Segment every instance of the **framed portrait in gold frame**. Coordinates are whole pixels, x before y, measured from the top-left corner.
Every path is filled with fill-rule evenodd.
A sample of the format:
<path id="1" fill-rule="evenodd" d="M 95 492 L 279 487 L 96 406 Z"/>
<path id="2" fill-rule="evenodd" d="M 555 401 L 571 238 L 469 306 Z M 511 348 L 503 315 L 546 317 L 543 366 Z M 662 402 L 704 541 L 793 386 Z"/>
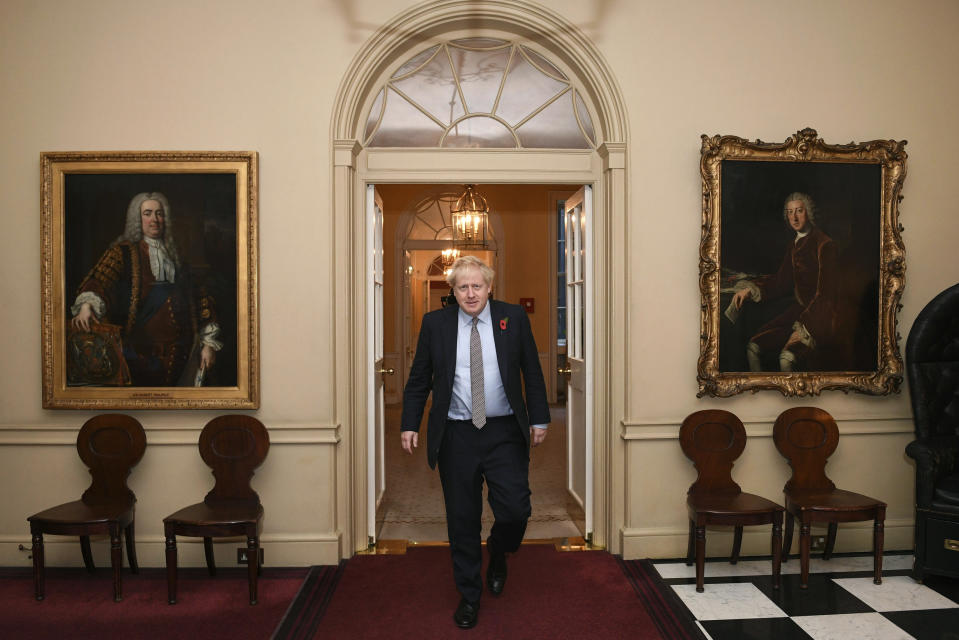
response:
<path id="1" fill-rule="evenodd" d="M 905 141 L 878 140 L 862 143 L 828 144 L 810 127 L 776 144 L 726 135 L 702 136 L 701 159 L 703 198 L 700 255 L 701 327 L 698 370 L 699 396 L 731 396 L 745 391 L 776 390 L 787 396 L 817 395 L 825 389 L 881 395 L 899 392 L 903 367 L 896 328 L 896 317 L 904 285 L 905 261 L 898 207 L 906 171 Z"/>
<path id="2" fill-rule="evenodd" d="M 42 265 L 41 269 L 43 408 L 54 409 L 251 409 L 259 407 L 258 264 L 258 192 L 256 152 L 123 152 L 42 152 Z"/>

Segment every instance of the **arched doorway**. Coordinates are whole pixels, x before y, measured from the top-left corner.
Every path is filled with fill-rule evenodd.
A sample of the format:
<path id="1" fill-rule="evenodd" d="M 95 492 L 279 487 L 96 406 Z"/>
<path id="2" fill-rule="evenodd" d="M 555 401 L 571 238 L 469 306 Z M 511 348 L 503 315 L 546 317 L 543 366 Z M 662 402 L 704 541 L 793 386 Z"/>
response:
<path id="1" fill-rule="evenodd" d="M 622 444 L 613 423 L 624 415 L 626 332 L 624 327 L 626 210 L 628 189 L 626 167 L 628 134 L 624 103 L 612 75 L 593 44 L 576 27 L 551 10 L 515 0 L 491 2 L 456 0 L 418 5 L 394 19 L 371 38 L 355 58 L 339 90 L 333 116 L 333 153 L 334 279 L 334 361 L 337 421 L 343 428 L 336 469 L 338 527 L 341 531 L 341 555 L 347 556 L 366 547 L 369 515 L 366 473 L 372 445 L 367 436 L 370 360 L 364 330 L 373 308 L 360 292 L 366 290 L 368 252 L 364 204 L 366 185 L 398 182 L 463 183 L 576 183 L 592 186 L 594 208 L 590 247 L 594 258 L 593 285 L 587 293 L 595 313 L 592 387 L 596 400 L 591 409 L 591 464 L 593 543 L 619 551 L 618 531 L 624 514 L 613 497 L 623 495 Z M 396 76 L 399 65 L 431 45 L 469 37 L 519 41 L 532 51 L 550 59 L 589 104 L 595 130 L 595 145 L 587 149 L 421 147 L 365 147 L 371 110 L 386 80 Z"/>

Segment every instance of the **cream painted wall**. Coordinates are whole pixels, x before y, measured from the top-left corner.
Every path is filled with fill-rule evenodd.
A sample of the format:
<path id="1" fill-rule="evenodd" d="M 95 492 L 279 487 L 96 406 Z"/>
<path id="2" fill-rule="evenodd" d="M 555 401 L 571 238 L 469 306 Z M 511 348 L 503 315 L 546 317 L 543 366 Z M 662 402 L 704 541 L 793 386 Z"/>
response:
<path id="1" fill-rule="evenodd" d="M 262 408 L 254 413 L 270 427 L 274 447 L 253 481 L 267 508 L 264 542 L 268 564 L 325 564 L 351 552 L 341 543 L 352 509 L 343 443 L 351 438 L 351 423 L 337 424 L 333 389 L 332 345 L 330 175 L 330 127 L 333 97 L 353 55 L 376 28 L 413 3 L 390 0 L 293 0 L 269 5 L 251 0 L 191 2 L 7 0 L 0 6 L 0 199 L 4 228 L 0 238 L 5 357 L 0 372 L 0 484 L 8 488 L 0 506 L 0 565 L 27 565 L 16 544 L 30 545 L 26 515 L 79 495 L 87 476 L 73 449 L 74 434 L 89 412 L 42 411 L 40 405 L 39 313 L 40 209 L 39 153 L 46 150 L 249 149 L 260 152 L 260 317 L 262 356 Z M 678 556 L 685 550 L 682 496 L 693 475 L 674 438 L 680 422 L 692 409 L 729 408 L 746 420 L 751 439 L 734 472 L 743 488 L 775 499 L 789 471 L 768 437 L 774 416 L 789 406 L 817 403 L 837 416 L 843 435 L 829 470 L 836 482 L 889 501 L 886 543 L 892 549 L 910 546 L 913 468 L 902 452 L 912 433 L 907 395 L 880 399 L 831 393 L 816 399 L 788 400 L 768 392 L 725 400 L 695 400 L 699 317 L 697 262 L 700 222 L 699 135 L 722 133 L 778 141 L 808 125 L 830 142 L 884 138 L 908 139 L 909 165 L 901 211 L 908 267 L 899 331 L 904 337 L 924 302 L 959 278 L 954 252 L 959 226 L 952 186 L 959 162 L 947 143 L 959 100 L 959 43 L 953 37 L 959 5 L 943 0 L 912 6 L 890 0 L 814 2 L 557 0 L 549 6 L 585 31 L 603 53 L 627 101 L 630 123 L 628 232 L 609 248 L 629 255 L 627 327 L 615 327 L 613 348 L 628 353 L 626 415 L 610 416 L 612 433 L 624 439 L 625 495 L 610 503 L 610 549 L 630 556 Z M 211 480 L 194 447 L 200 427 L 217 412 L 139 412 L 151 446 L 130 481 L 139 498 L 137 529 L 141 564 L 162 565 L 162 515 L 203 497 Z M 49 564 L 80 564 L 75 542 L 48 545 Z M 842 528 L 836 549 L 866 548 L 865 529 Z M 750 536 L 743 552 L 764 553 L 765 539 Z M 236 542 L 218 546 L 221 563 L 229 564 Z M 200 564 L 199 554 L 183 552 L 185 563 Z"/>
<path id="2" fill-rule="evenodd" d="M 959 264 L 951 257 L 959 234 L 959 221 L 952 186 L 959 162 L 947 143 L 959 97 L 959 82 L 947 70 L 959 61 L 959 48 L 949 33 L 959 20 L 959 4 L 933 1 L 912 8 L 887 2 L 716 3 L 642 3 L 628 19 L 608 23 L 601 46 L 617 74 L 629 106 L 632 138 L 631 191 L 632 212 L 626 242 L 630 259 L 628 338 L 630 362 L 626 406 L 627 440 L 628 494 L 623 527 L 623 552 L 632 556 L 681 555 L 686 533 L 685 517 L 675 509 L 694 474 L 672 438 L 684 416 L 696 409 L 724 407 L 747 421 L 750 440 L 733 473 L 744 489 L 777 499 L 790 470 L 771 443 L 771 424 L 784 408 L 815 403 L 835 415 L 843 435 L 827 471 L 838 485 L 887 500 L 886 540 L 888 548 L 911 547 L 914 465 L 902 452 L 913 431 L 907 394 L 877 398 L 831 392 L 812 399 L 785 399 L 771 391 L 723 400 L 696 400 L 695 364 L 698 356 L 699 304 L 697 279 L 700 226 L 699 134 L 731 134 L 777 142 L 808 125 L 830 142 L 863 141 L 878 138 L 908 139 L 908 172 L 900 211 L 907 259 L 907 280 L 899 326 L 903 341 L 917 313 L 936 293 L 959 280 Z M 868 549 L 868 539 L 840 533 L 836 548 Z M 728 553 L 728 537 L 710 535 L 719 541 L 709 552 Z M 769 546 L 764 536 L 752 543 L 751 552 L 763 552 Z M 653 477 L 664 490 L 641 490 Z"/>
<path id="3" fill-rule="evenodd" d="M 329 209 L 331 103 L 347 62 L 369 31 L 347 14 L 352 4 L 309 0 L 269 5 L 252 1 L 192 3 L 109 0 L 86 3 L 11 0 L 0 5 L 0 127 L 4 144 L 0 156 L 4 232 L 0 237 L 3 270 L 12 275 L 2 286 L 2 296 L 16 313 L 5 314 L 4 363 L 0 373 L 0 481 L 7 487 L 0 511 L 0 565 L 27 564 L 27 554 L 15 550 L 18 543 L 29 545 L 28 514 L 80 496 L 87 477 L 73 446 L 77 428 L 91 413 L 40 409 L 39 307 L 40 209 L 39 152 L 47 150 L 189 150 L 250 149 L 260 153 L 260 300 L 262 406 L 255 414 L 271 428 L 272 449 L 253 482 L 267 508 L 263 542 L 269 564 L 311 564 L 339 559 L 339 537 L 347 520 L 345 501 L 336 502 L 337 442 L 343 433 L 334 420 L 330 351 L 332 280 L 328 277 L 331 227 Z M 178 507 L 201 500 L 213 481 L 195 449 L 200 427 L 218 412 L 156 412 L 136 412 L 147 430 L 148 451 L 130 478 L 138 500 L 137 539 L 142 565 L 163 565 L 161 518 Z M 75 540 L 65 555 L 48 543 L 50 563 L 79 563 Z M 221 563 L 233 566 L 236 541 L 217 546 Z M 186 563 L 203 561 L 186 553 Z"/>

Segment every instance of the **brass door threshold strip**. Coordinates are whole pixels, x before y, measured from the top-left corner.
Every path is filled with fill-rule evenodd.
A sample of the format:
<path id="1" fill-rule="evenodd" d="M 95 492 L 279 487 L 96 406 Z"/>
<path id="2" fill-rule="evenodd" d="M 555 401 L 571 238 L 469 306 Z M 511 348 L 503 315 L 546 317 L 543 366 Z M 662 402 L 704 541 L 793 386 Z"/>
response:
<path id="1" fill-rule="evenodd" d="M 358 552 L 357 555 L 404 555 L 409 548 L 434 547 L 449 547 L 448 541 L 389 540 L 378 540 L 375 545 L 363 551 Z M 523 545 L 553 545 L 557 551 L 564 552 L 602 550 L 602 547 L 591 545 L 581 536 L 570 537 L 535 539 L 524 540 Z"/>

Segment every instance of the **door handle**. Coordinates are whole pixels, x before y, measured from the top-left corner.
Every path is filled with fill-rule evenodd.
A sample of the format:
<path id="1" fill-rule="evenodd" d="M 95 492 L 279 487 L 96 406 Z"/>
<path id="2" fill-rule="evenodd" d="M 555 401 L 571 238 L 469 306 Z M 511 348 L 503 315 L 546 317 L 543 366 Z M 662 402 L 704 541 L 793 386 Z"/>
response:
<path id="1" fill-rule="evenodd" d="M 572 374 L 572 369 L 568 366 L 564 368 L 562 367 L 558 367 L 557 369 L 557 373 L 568 377 Z"/>
<path id="2" fill-rule="evenodd" d="M 959 540 L 951 539 L 944 539 L 944 549 L 952 551 L 959 551 Z"/>
<path id="3" fill-rule="evenodd" d="M 388 375 L 394 375 L 395 371 L 392 367 L 387 369 L 379 369 L 378 368 L 377 373 L 381 375 L 385 374 Z"/>

